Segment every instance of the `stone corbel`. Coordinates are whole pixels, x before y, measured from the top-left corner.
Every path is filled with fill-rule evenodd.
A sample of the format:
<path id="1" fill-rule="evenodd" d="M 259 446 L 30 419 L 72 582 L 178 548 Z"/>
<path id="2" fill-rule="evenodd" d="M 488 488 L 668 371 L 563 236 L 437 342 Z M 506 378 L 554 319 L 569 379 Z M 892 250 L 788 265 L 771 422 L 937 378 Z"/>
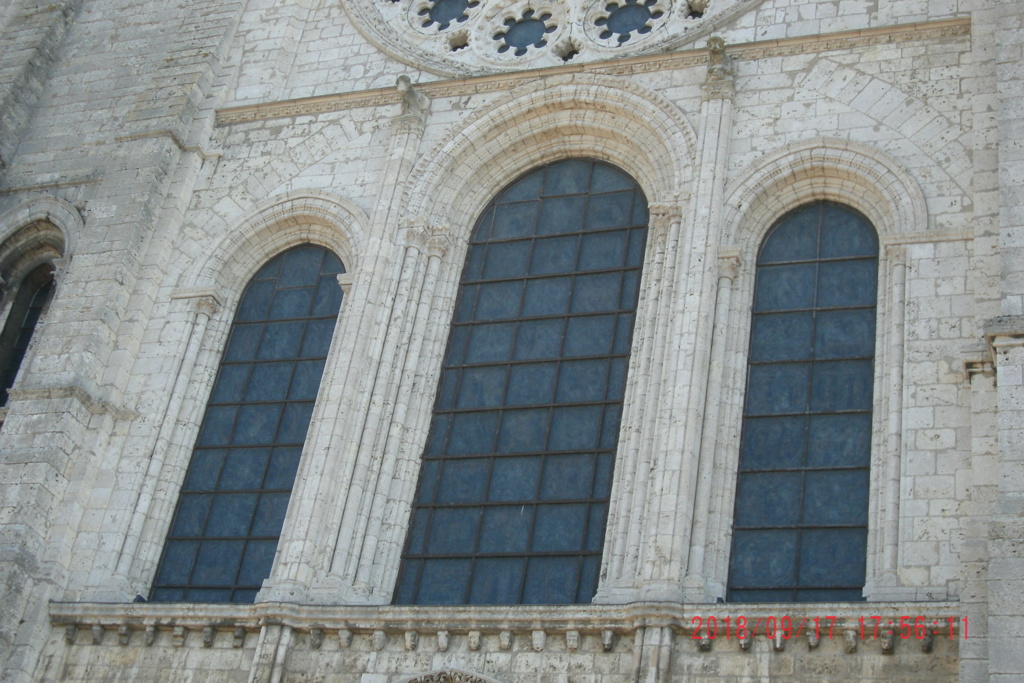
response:
<path id="1" fill-rule="evenodd" d="M 995 371 L 994 352 L 990 343 L 980 343 L 963 349 L 961 355 L 965 373 L 969 382 L 979 375 L 986 377 L 995 378 Z"/>
<path id="2" fill-rule="evenodd" d="M 710 37 L 707 42 L 707 46 L 709 54 L 709 61 L 706 79 L 702 86 L 702 96 L 704 100 L 719 99 L 731 99 L 734 93 L 734 69 L 732 61 L 725 49 L 725 41 L 723 37 L 716 35 Z"/>
<path id="3" fill-rule="evenodd" d="M 415 89 L 409 76 L 402 74 L 396 80 L 396 88 L 401 97 L 401 113 L 392 120 L 392 125 L 396 132 L 407 134 L 412 133 L 418 134 L 422 132 L 431 108 L 431 101 L 429 97 Z"/>

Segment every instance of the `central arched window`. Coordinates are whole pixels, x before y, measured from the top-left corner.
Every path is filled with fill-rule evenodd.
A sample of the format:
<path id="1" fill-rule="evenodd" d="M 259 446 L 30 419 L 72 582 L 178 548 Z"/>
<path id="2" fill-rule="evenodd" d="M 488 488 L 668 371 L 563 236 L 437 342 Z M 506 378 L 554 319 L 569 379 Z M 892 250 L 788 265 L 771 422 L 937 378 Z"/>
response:
<path id="1" fill-rule="evenodd" d="M 878 244 L 877 233 L 864 217 L 845 207 L 824 201 L 798 209 L 779 222 L 766 239 L 758 257 L 729 577 L 728 600 L 739 602 L 840 601 L 861 599 L 865 578 L 872 421 Z"/>
<path id="2" fill-rule="evenodd" d="M 262 582 L 269 575 L 342 298 L 337 276 L 345 270 L 336 256 L 322 247 L 304 244 L 273 258 L 253 277 L 241 298 L 179 499 L 151 594 L 153 601 L 253 602 Z"/>
<path id="3" fill-rule="evenodd" d="M 396 595 L 396 602 L 427 604 L 556 604 L 590 602 L 596 590 L 646 234 L 647 204 L 634 180 L 605 163 L 570 159 L 532 171 L 507 188 L 485 210 L 474 231 L 464 269 Z"/>

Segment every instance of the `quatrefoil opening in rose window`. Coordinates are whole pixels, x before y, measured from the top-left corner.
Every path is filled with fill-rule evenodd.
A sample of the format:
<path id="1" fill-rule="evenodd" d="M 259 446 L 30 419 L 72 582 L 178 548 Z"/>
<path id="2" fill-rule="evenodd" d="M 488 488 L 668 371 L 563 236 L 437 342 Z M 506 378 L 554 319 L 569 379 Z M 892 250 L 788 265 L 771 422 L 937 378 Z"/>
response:
<path id="1" fill-rule="evenodd" d="M 420 10 L 419 15 L 426 17 L 422 25 L 426 28 L 436 24 L 438 31 L 443 31 L 449 28 L 453 22 L 459 23 L 464 22 L 469 18 L 467 10 L 479 6 L 479 0 L 432 0 L 429 6 Z"/>
<path id="2" fill-rule="evenodd" d="M 553 14 L 545 12 L 538 15 L 534 10 L 530 9 L 525 11 L 520 19 L 508 18 L 504 23 L 507 29 L 498 32 L 493 36 L 494 40 L 502 42 L 497 51 L 502 54 L 513 48 L 515 56 L 522 56 L 526 54 L 529 47 L 542 48 L 548 43 L 543 37 L 556 30 L 558 26 L 550 22 Z"/>
<path id="3" fill-rule="evenodd" d="M 599 36 L 602 40 L 610 38 L 617 34 L 617 42 L 622 43 L 628 41 L 634 32 L 641 35 L 648 33 L 653 29 L 651 22 L 660 18 L 664 13 L 660 10 L 654 8 L 658 0 L 625 0 L 621 2 L 612 2 L 606 5 L 605 10 L 608 14 L 595 20 L 595 25 L 606 28 Z"/>

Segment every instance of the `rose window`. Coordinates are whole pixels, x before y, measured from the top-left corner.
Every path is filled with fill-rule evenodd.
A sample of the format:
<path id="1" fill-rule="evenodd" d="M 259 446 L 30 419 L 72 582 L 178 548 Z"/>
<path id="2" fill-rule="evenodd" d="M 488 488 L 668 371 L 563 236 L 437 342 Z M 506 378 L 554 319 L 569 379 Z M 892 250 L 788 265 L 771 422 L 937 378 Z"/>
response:
<path id="1" fill-rule="evenodd" d="M 525 11 L 520 19 L 509 18 L 505 20 L 505 30 L 500 31 L 494 35 L 494 40 L 502 42 L 497 51 L 502 54 L 513 48 L 515 56 L 525 55 L 528 47 L 532 46 L 538 48 L 544 47 L 547 43 L 543 36 L 556 30 L 557 25 L 547 23 L 553 18 L 550 12 L 538 14 L 533 9 Z"/>

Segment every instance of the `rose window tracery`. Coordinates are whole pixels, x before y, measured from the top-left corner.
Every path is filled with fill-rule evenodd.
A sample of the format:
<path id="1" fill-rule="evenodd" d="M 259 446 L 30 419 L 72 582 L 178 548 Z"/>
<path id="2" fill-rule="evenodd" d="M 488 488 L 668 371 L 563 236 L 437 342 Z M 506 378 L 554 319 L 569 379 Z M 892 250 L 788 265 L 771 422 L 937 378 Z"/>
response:
<path id="1" fill-rule="evenodd" d="M 649 53 L 658 53 L 701 45 L 697 42 L 737 15 L 763 0 L 517 0 L 507 3 L 472 0 L 338 0 L 354 24 L 367 39 L 392 56 L 412 66 L 443 76 L 471 75 L 559 65 L 569 62 L 590 62 Z"/>

